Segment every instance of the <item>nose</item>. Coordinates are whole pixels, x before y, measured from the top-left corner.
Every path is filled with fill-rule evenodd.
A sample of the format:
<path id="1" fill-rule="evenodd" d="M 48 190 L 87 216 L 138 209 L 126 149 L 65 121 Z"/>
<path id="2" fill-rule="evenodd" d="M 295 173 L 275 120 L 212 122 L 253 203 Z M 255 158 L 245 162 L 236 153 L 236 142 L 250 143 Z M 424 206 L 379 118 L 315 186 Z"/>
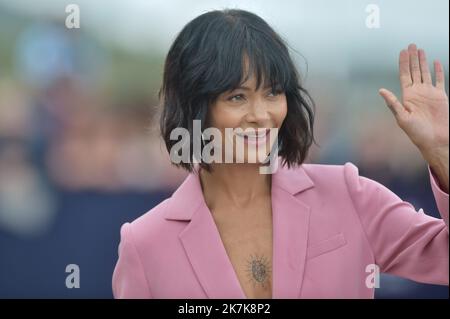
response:
<path id="1" fill-rule="evenodd" d="M 266 126 L 270 121 L 271 117 L 265 104 L 265 103 L 261 102 L 259 103 L 252 103 L 249 107 L 248 111 L 246 115 L 246 121 L 250 123 L 254 123 L 258 125 L 260 127 L 266 127 Z"/>

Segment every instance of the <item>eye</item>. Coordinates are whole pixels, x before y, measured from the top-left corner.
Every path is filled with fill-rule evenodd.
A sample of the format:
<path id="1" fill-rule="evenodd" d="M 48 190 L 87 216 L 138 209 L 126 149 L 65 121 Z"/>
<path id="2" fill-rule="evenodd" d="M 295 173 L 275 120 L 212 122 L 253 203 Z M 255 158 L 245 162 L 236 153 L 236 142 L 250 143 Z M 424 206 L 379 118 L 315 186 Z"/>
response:
<path id="1" fill-rule="evenodd" d="M 271 97 L 275 97 L 283 93 L 283 90 L 279 89 L 273 89 L 269 91 L 268 96 Z"/>
<path id="2" fill-rule="evenodd" d="M 236 102 L 244 100 L 244 96 L 241 94 L 237 94 L 239 95 L 234 95 L 228 98 L 229 101 Z"/>

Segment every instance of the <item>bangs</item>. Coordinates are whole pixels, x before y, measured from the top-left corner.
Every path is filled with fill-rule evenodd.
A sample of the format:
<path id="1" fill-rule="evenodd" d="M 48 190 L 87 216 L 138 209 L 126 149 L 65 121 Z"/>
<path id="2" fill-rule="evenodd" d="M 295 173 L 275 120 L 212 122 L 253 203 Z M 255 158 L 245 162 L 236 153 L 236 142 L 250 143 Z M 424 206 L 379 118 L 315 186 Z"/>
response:
<path id="1" fill-rule="evenodd" d="M 205 78 L 199 81 L 204 86 L 199 89 L 213 100 L 220 94 L 237 88 L 247 81 L 250 77 L 254 76 L 256 80 L 256 90 L 270 87 L 274 90 L 290 91 L 297 87 L 297 77 L 295 69 L 286 46 L 281 38 L 267 25 L 257 25 L 266 23 L 262 21 L 248 21 L 242 18 L 238 20 L 227 19 L 220 23 L 213 24 L 212 29 L 205 33 L 201 43 L 213 43 L 213 48 L 203 48 L 204 52 L 210 52 L 211 56 L 209 60 L 213 62 L 208 66 L 208 72 L 204 74 Z"/>

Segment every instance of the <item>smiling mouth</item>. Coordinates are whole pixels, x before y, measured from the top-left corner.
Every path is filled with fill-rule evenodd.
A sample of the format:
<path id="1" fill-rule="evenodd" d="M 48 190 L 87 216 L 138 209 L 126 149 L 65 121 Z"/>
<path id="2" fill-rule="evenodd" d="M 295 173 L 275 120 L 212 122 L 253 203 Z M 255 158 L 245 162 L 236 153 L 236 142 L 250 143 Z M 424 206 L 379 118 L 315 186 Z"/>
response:
<path id="1" fill-rule="evenodd" d="M 245 144 L 258 145 L 264 144 L 267 140 L 267 136 L 269 135 L 270 129 L 265 128 L 263 129 L 252 130 L 251 132 L 246 132 L 236 133 L 236 136 L 243 139 Z"/>

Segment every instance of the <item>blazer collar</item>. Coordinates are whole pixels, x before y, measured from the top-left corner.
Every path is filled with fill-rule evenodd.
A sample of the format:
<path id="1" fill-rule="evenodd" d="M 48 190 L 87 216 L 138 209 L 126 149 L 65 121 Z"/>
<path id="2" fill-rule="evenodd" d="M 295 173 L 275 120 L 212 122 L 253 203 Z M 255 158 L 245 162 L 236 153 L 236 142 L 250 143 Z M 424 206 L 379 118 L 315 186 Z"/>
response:
<path id="1" fill-rule="evenodd" d="M 169 220 L 182 220 L 189 221 L 202 202 L 204 202 L 204 198 L 202 190 L 199 176 L 197 172 L 192 172 L 187 176 L 183 182 L 171 196 L 171 205 L 166 214 L 165 218 Z M 280 162 L 278 170 L 272 175 L 272 188 L 278 187 L 283 189 L 291 195 L 295 195 L 309 188 L 314 187 L 314 183 L 308 175 L 302 165 L 295 168 L 288 169 L 287 167 L 283 167 Z"/>
<path id="2" fill-rule="evenodd" d="M 215 223 L 204 199 L 198 174 L 191 173 L 173 195 L 165 218 L 169 220 L 178 220 L 189 221 L 186 226 L 179 234 L 179 238 L 197 277 L 206 294 L 210 298 L 246 298 L 226 251 Z M 280 165 L 278 170 L 272 175 L 272 200 L 273 234 L 272 283 L 272 298 L 300 298 L 306 257 L 309 223 L 310 207 L 303 202 L 297 194 L 315 185 L 302 166 L 294 170 L 289 170 Z"/>

